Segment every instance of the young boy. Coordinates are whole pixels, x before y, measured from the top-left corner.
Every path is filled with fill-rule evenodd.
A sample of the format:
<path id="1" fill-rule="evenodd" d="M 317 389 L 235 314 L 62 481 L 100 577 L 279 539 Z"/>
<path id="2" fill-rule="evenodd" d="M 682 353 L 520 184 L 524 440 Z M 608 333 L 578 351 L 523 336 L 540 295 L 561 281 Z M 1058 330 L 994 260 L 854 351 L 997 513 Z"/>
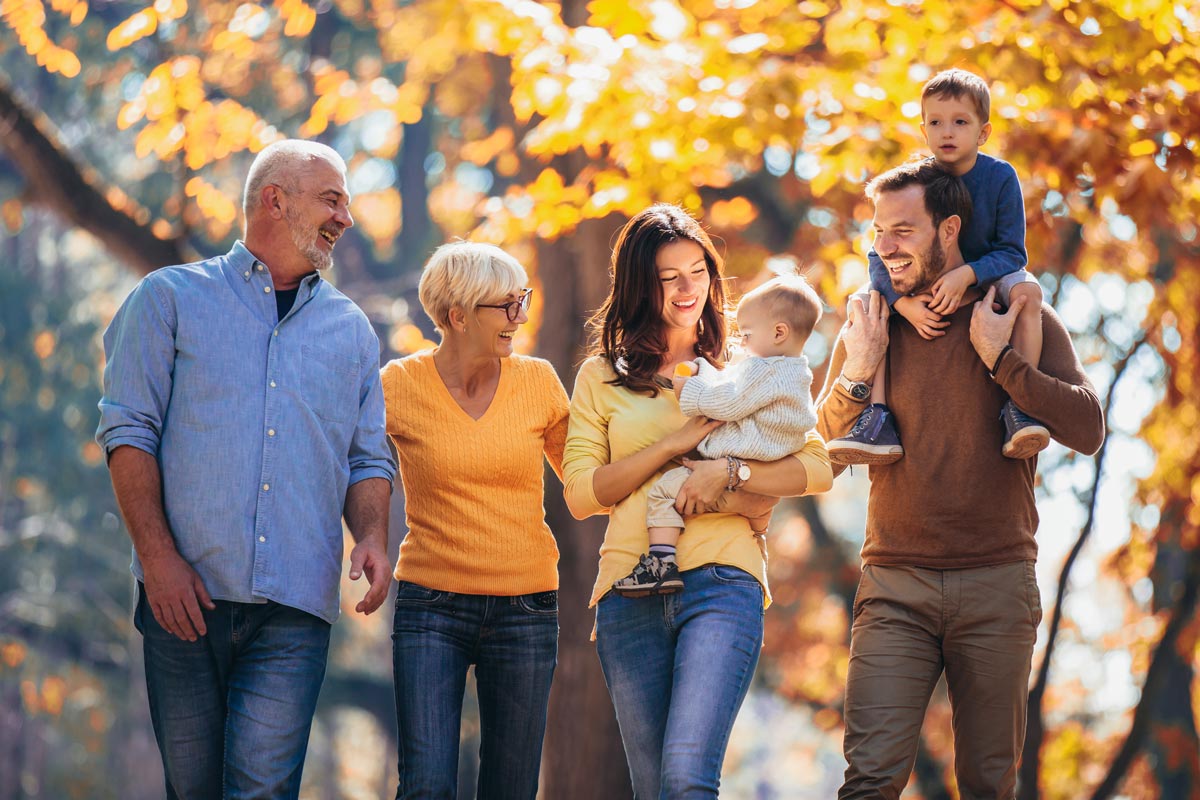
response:
<path id="1" fill-rule="evenodd" d="M 931 295 L 899 296 L 892 288 L 887 270 L 873 248 L 868 257 L 872 288 L 876 290 L 927 340 L 944 335 L 945 317 L 957 309 L 966 290 L 973 285 L 996 283 L 998 300 L 1007 307 L 1023 295 L 1026 299 L 1015 323 L 1011 345 L 1029 364 L 1038 365 L 1042 347 L 1041 309 L 1042 293 L 1038 282 L 1023 268 L 1026 264 L 1024 204 L 1016 172 L 1007 162 L 978 152 L 990 135 L 990 94 L 986 82 L 972 73 L 955 68 L 938 73 L 925 84 L 921 93 L 922 131 L 935 160 L 964 181 L 972 198 L 973 212 L 958 238 L 966 264 L 946 273 L 931 287 Z M 903 453 L 895 423 L 885 401 L 885 358 L 871 386 L 871 402 L 846 437 L 828 442 L 831 461 L 842 464 L 886 464 L 896 462 Z M 1002 455 L 1016 459 L 1030 458 L 1049 444 L 1049 434 L 1044 425 L 1023 413 L 1010 399 L 1002 409 L 1001 419 L 1006 427 Z"/>
<path id="2" fill-rule="evenodd" d="M 709 434 L 697 447 L 704 459 L 727 459 L 728 489 L 734 491 L 748 478 L 748 469 L 741 459 L 774 461 L 804 448 L 807 433 L 815 427 L 816 419 L 811 393 L 812 374 L 802 350 L 823 310 L 815 291 L 800 275 L 780 276 L 745 294 L 737 307 L 737 320 L 743 347 L 749 357 L 721 372 L 704 360 L 678 365 L 674 386 L 683 414 L 723 420 L 727 423 Z M 684 585 L 675 559 L 676 545 L 685 523 L 674 507 L 677 495 L 692 470 L 679 466 L 665 473 L 649 491 L 647 519 L 650 546 L 630 575 L 615 582 L 612 588 L 620 595 L 635 597 L 678 592 Z M 680 376 L 680 367 L 687 367 L 692 377 Z"/>

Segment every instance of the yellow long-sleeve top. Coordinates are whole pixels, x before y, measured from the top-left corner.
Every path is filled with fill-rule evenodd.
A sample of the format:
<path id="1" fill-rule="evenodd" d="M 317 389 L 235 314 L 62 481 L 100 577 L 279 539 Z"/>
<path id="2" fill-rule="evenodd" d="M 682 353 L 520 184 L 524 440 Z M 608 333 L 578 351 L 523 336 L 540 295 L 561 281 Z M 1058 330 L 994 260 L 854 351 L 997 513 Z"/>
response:
<path id="1" fill-rule="evenodd" d="M 568 410 L 567 394 L 551 365 L 542 359 L 514 355 L 500 360 L 501 371 L 495 395 L 486 412 L 476 421 L 451 396 L 435 366 L 432 350 L 389 362 L 381 371 L 386 407 L 387 432 L 397 451 L 405 499 L 408 532 L 401 546 L 394 577 L 434 589 L 459 593 L 510 596 L 558 589 L 558 548 L 545 520 L 543 455 L 561 479 Z"/>
<path id="2" fill-rule="evenodd" d="M 601 356 L 587 359 L 578 373 L 570 407 L 570 420 L 564 457 L 564 482 L 566 503 L 577 518 L 608 512 L 610 519 L 600 551 L 600 567 L 589 605 L 594 606 L 619 578 L 627 574 L 648 549 L 647 494 L 661 474 L 677 464 L 671 463 L 645 481 L 638 489 L 610 509 L 595 499 L 592 474 L 600 467 L 633 454 L 680 428 L 686 420 L 672 391 L 662 390 L 654 398 L 606 383 L 616 376 Z M 688 519 L 678 545 L 677 558 L 681 571 L 713 563 L 734 566 L 756 577 L 763 586 L 765 605 L 771 603 L 767 578 L 765 538 L 752 533 L 748 519 L 732 513 L 710 513 Z M 807 493 L 827 492 L 833 481 L 827 450 L 821 436 L 812 430 L 801 450 L 791 455 L 801 461 L 807 473 Z"/>

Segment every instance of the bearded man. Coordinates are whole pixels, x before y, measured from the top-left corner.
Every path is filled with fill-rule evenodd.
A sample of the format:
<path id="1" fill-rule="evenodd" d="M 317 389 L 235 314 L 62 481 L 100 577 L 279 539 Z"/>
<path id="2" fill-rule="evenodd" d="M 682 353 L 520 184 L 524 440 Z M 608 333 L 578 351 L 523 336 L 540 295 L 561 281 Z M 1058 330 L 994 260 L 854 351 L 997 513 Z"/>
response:
<path id="1" fill-rule="evenodd" d="M 993 424 L 1007 398 L 1044 423 L 1054 439 L 1086 455 L 1097 451 L 1105 434 L 1101 406 L 1058 315 L 1046 304 L 1042 309 L 1044 344 L 1040 364 L 1029 364 L 1008 344 L 1021 301 L 1001 314 L 993 309 L 994 288 L 980 299 L 976 288 L 950 316 L 945 335 L 928 341 L 899 317 L 889 322 L 887 306 L 874 291 L 866 308 L 857 300 L 839 336 L 818 402 L 818 430 L 828 441 L 845 435 L 870 399 L 870 382 L 881 359 L 887 356 L 887 401 L 905 438 L 904 457 L 894 463 L 870 467 L 871 488 L 862 557 L 863 569 L 854 604 L 845 713 L 844 750 L 848 765 L 839 798 L 898 798 L 908 781 L 929 696 L 943 671 L 946 676 L 953 713 L 956 776 L 962 798 L 1013 798 L 1025 724 L 1028 677 L 1041 609 L 1035 574 L 1037 514 L 1034 498 L 1036 459 L 1014 460 L 1001 455 L 1002 428 Z M 908 163 L 870 181 L 866 194 L 874 206 L 875 245 L 897 293 L 924 294 L 942 274 L 964 263 L 957 236 L 971 213 L 970 195 L 960 180 L 933 161 Z"/>
<path id="2" fill-rule="evenodd" d="M 384 601 L 392 575 L 387 556 L 388 501 L 395 468 L 386 440 L 377 337 L 362 311 L 318 274 L 331 266 L 334 244 L 352 224 L 343 158 L 322 144 L 290 139 L 264 148 L 250 167 L 244 194 L 245 236 L 223 257 L 154 271 L 133 289 L 104 335 L 106 362 L 98 439 L 107 454 L 114 490 L 133 543 L 132 571 L 137 580 L 136 628 L 142 633 L 149 704 L 170 798 L 297 798 L 311 723 L 326 664 L 331 625 L 339 613 L 339 580 L 343 555 L 343 516 L 356 543 L 350 555 L 350 578 L 366 577 L 370 587 L 355 610 L 369 615 Z"/>

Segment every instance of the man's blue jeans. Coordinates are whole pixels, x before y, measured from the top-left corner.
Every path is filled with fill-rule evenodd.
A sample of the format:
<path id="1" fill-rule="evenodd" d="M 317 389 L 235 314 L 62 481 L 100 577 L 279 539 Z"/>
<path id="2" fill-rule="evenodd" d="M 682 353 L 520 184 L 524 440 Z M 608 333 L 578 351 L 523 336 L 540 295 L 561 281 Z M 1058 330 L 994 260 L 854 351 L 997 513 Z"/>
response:
<path id="1" fill-rule="evenodd" d="M 761 585 L 750 574 L 731 566 L 711 565 L 683 572 L 685 588 L 678 594 L 646 598 L 625 598 L 611 592 L 598 603 L 597 622 L 598 653 L 616 713 L 637 800 L 717 798 L 722 764 L 731 728 L 750 685 L 763 641 L 763 597 Z"/>
<path id="2" fill-rule="evenodd" d="M 451 800 L 457 796 L 459 739 L 462 706 L 468 669 L 474 663 L 481 725 L 480 765 L 477 800 L 532 800 L 536 797 L 549 694 L 557 657 L 557 591 L 514 596 L 467 595 L 431 589 L 401 580 L 397 590 L 393 636 L 393 660 L 399 738 L 397 799 Z"/>
<path id="3" fill-rule="evenodd" d="M 298 797 L 310 728 L 326 666 L 331 625 L 313 615 L 273 602 L 254 604 L 216 601 L 216 610 L 203 612 L 208 633 L 194 642 L 183 641 L 162 628 L 155 619 L 140 584 L 134 624 L 142 634 L 149 704 L 155 734 L 162 756 L 169 800 L 196 800 Z"/>

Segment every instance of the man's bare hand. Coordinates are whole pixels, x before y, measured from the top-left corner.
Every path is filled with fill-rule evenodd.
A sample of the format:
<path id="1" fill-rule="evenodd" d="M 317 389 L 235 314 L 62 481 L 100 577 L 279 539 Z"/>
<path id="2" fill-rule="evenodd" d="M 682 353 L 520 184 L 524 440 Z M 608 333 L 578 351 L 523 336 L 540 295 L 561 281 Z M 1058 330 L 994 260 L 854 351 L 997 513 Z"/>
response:
<path id="1" fill-rule="evenodd" d="M 993 307 L 996 291 L 995 286 L 991 286 L 983 298 L 975 304 L 970 325 L 970 338 L 973 346 L 987 369 L 991 370 L 1004 347 L 1009 344 L 1017 317 L 1026 302 L 1026 297 L 1019 297 L 1013 301 L 1006 313 L 998 313 Z"/>
<path id="2" fill-rule="evenodd" d="M 842 340 L 846 349 L 846 357 L 841 373 L 852 381 L 868 382 L 873 379 L 878 365 L 886 352 L 888 343 L 888 331 L 887 322 L 890 311 L 878 291 L 871 290 L 869 302 L 865 308 L 860 298 L 851 298 L 848 319 L 842 333 Z"/>
<path id="3" fill-rule="evenodd" d="M 149 560 L 141 558 L 146 599 L 155 618 L 161 627 L 182 640 L 192 642 L 205 635 L 207 631 L 201 608 L 211 611 L 216 608 L 199 575 L 177 552 L 171 551 Z"/>
<path id="4" fill-rule="evenodd" d="M 392 577 L 392 567 L 387 557 L 386 551 L 376 537 L 368 536 L 356 544 L 350 555 L 349 579 L 357 581 L 365 574 L 369 585 L 365 597 L 355 606 L 355 611 L 364 615 L 369 615 L 380 607 L 386 598 Z"/>

